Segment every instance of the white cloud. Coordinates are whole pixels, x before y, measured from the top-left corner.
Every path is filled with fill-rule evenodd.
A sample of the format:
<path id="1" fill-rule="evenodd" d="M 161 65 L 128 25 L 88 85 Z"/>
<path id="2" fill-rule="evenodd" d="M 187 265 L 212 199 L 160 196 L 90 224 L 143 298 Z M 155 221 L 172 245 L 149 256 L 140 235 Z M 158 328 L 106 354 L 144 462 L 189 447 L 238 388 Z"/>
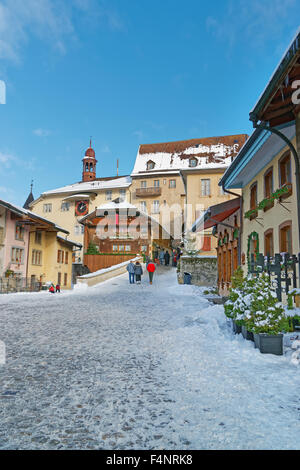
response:
<path id="1" fill-rule="evenodd" d="M 254 47 L 260 47 L 264 46 L 266 41 L 276 38 L 278 39 L 286 30 L 286 28 L 292 27 L 299 4 L 297 6 L 297 0 L 228 0 L 225 15 L 222 17 L 209 16 L 206 20 L 206 28 L 221 40 L 225 40 L 230 48 L 234 47 L 237 43 L 243 40 L 247 40 L 249 44 Z"/>
<path id="2" fill-rule="evenodd" d="M 47 42 L 57 51 L 61 54 L 65 54 L 67 49 L 67 41 L 77 38 L 76 37 L 74 16 L 79 13 L 80 20 L 88 19 L 97 23 L 100 18 L 104 19 L 105 23 L 113 30 L 122 30 L 123 24 L 117 12 L 106 7 L 106 3 L 100 3 L 96 0 L 0 0 L 0 59 L 8 59 L 15 62 L 20 61 L 20 54 L 22 46 L 28 42 L 30 37 L 33 36 Z"/>
<path id="3" fill-rule="evenodd" d="M 12 163 L 15 163 L 17 160 L 17 158 L 11 154 L 0 152 L 0 164 L 2 168 L 11 168 Z"/>
<path id="4" fill-rule="evenodd" d="M 51 131 L 46 129 L 39 128 L 34 130 L 33 129 L 33 134 L 39 137 L 46 137 L 52 134 L 52 132 Z"/>
<path id="5" fill-rule="evenodd" d="M 137 130 L 133 132 L 133 135 L 137 137 L 139 141 L 143 140 L 145 137 L 145 136 L 144 132 L 140 130 Z"/>

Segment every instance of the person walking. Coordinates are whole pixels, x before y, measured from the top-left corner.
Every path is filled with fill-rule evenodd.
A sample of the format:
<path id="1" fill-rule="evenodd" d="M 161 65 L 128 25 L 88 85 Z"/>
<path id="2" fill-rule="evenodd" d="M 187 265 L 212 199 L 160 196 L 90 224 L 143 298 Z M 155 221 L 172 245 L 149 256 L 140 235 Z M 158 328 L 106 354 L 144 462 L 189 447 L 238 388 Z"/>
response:
<path id="1" fill-rule="evenodd" d="M 174 267 L 177 267 L 177 253 L 175 249 L 173 252 L 172 262 L 172 266 Z"/>
<path id="2" fill-rule="evenodd" d="M 135 282 L 135 266 L 133 262 L 131 260 L 130 262 L 127 266 L 127 270 L 129 274 L 129 282 L 130 284 L 134 284 Z"/>
<path id="3" fill-rule="evenodd" d="M 159 260 L 161 265 L 165 264 L 164 263 L 164 260 L 165 254 L 163 249 L 162 249 L 159 254 Z"/>
<path id="4" fill-rule="evenodd" d="M 59 284 L 57 284 L 56 287 L 56 293 L 60 293 L 61 292 L 61 288 Z"/>
<path id="5" fill-rule="evenodd" d="M 141 284 L 141 277 L 143 274 L 143 270 L 141 264 L 137 261 L 135 265 L 135 272 L 136 282 L 137 284 Z"/>
<path id="6" fill-rule="evenodd" d="M 168 251 L 167 250 L 164 256 L 165 264 L 167 266 L 169 266 L 170 260 L 170 255 Z"/>
<path id="7" fill-rule="evenodd" d="M 55 294 L 55 290 L 53 282 L 50 286 L 49 291 L 51 293 Z"/>
<path id="8" fill-rule="evenodd" d="M 154 273 L 156 269 L 155 265 L 151 260 L 147 265 L 147 270 L 149 274 L 149 281 L 151 285 L 152 285 Z"/>

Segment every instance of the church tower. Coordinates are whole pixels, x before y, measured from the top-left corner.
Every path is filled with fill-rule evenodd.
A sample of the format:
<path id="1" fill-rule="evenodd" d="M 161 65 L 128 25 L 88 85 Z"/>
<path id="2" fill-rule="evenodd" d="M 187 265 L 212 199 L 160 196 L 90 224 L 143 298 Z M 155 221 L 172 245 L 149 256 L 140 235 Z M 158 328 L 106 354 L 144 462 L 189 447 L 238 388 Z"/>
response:
<path id="1" fill-rule="evenodd" d="M 31 188 L 29 195 L 24 205 L 23 204 L 23 208 L 28 210 L 30 208 L 30 204 L 34 201 L 33 190 L 33 180 L 32 180 L 30 188 Z"/>
<path id="2" fill-rule="evenodd" d="M 82 180 L 83 182 L 94 181 L 96 178 L 96 167 L 97 161 L 95 157 L 95 152 L 92 147 L 92 143 L 90 139 L 90 146 L 87 150 L 83 159 L 83 169 Z"/>

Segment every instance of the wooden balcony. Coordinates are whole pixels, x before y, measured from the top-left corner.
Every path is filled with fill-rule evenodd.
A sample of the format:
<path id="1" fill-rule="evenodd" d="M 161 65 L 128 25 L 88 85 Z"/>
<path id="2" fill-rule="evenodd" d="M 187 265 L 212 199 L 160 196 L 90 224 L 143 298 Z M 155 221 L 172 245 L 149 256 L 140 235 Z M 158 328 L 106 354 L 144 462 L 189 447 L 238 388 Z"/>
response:
<path id="1" fill-rule="evenodd" d="M 136 189 L 136 197 L 156 197 L 161 195 L 161 188 L 159 187 L 150 187 L 146 188 L 140 188 Z"/>

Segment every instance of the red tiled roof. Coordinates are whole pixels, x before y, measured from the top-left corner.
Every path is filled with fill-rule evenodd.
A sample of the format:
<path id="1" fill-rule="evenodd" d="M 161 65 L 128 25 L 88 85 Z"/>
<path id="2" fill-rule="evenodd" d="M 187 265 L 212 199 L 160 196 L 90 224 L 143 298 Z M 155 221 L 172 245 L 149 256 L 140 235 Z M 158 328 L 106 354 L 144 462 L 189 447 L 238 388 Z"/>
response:
<path id="1" fill-rule="evenodd" d="M 208 229 L 214 226 L 217 222 L 221 223 L 222 222 L 227 218 L 229 217 L 239 209 L 239 207 L 233 207 L 233 208 L 226 210 L 220 213 L 210 217 L 204 224 L 204 229 Z"/>
<path id="2" fill-rule="evenodd" d="M 188 148 L 193 147 L 197 145 L 210 146 L 214 145 L 223 144 L 227 146 L 232 146 L 238 144 L 241 148 L 249 136 L 246 134 L 240 134 L 236 135 L 213 137 L 203 138 L 180 141 L 162 143 L 152 144 L 145 144 L 140 146 L 139 150 L 139 154 L 164 153 L 179 153 L 184 152 Z"/>

